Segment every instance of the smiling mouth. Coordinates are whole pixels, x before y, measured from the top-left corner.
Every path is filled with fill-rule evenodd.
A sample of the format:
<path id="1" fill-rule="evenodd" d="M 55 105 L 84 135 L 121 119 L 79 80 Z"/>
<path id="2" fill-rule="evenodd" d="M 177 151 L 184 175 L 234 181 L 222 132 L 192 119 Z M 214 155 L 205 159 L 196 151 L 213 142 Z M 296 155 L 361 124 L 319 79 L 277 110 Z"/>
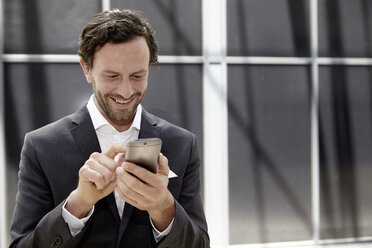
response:
<path id="1" fill-rule="evenodd" d="M 126 100 L 120 100 L 113 98 L 112 99 L 117 103 L 122 104 L 126 104 L 132 101 L 132 99 Z"/>

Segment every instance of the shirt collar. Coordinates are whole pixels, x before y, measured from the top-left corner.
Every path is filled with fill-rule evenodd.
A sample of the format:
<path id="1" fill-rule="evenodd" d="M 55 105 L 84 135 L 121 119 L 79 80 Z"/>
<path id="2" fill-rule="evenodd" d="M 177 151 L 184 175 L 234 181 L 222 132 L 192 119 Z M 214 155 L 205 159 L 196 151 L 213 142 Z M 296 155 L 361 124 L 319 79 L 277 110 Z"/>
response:
<path id="1" fill-rule="evenodd" d="M 87 108 L 91 118 L 95 130 L 98 130 L 100 127 L 109 125 L 110 126 L 114 129 L 115 129 L 100 112 L 94 102 L 94 95 L 92 95 L 89 100 L 87 104 Z M 133 121 L 129 129 L 133 129 L 140 130 L 141 119 L 142 113 L 142 107 L 140 103 L 137 107 L 136 113 Z"/>

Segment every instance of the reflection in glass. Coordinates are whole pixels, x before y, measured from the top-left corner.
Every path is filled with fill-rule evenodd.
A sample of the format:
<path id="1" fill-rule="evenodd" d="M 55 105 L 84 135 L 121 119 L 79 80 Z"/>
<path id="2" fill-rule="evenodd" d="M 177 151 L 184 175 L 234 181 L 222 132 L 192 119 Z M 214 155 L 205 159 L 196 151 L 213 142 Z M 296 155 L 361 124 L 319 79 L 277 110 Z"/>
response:
<path id="1" fill-rule="evenodd" d="M 202 160 L 203 137 L 202 128 L 202 120 L 203 116 L 202 105 L 202 65 L 158 65 L 151 68 L 148 88 L 142 105 L 150 112 L 172 123 L 182 127 L 196 134 L 198 143 L 199 153 Z"/>
<path id="2" fill-rule="evenodd" d="M 372 57 L 372 2 L 367 0 L 355 0 L 351 1 L 347 0 L 318 0 L 319 8 L 318 6 L 319 14 L 319 56 L 326 57 Z"/>
<path id="3" fill-rule="evenodd" d="M 322 66 L 320 70 L 320 159 L 321 201 L 321 239 L 372 236 L 372 204 L 371 191 L 372 185 L 371 181 L 372 175 L 372 155 L 371 151 L 372 143 L 372 68 L 366 67 Z"/>
<path id="4" fill-rule="evenodd" d="M 73 0 L 56 1 L 44 0 L 4 0 L 4 35 L 5 53 L 9 53 L 44 54 L 48 53 L 55 54 L 77 54 L 79 37 L 81 30 L 86 23 L 93 15 L 101 10 L 101 1 L 97 0 L 81 0 L 77 1 Z"/>
<path id="5" fill-rule="evenodd" d="M 302 57 L 310 55 L 309 16 L 309 0 L 229 0 L 227 3 L 227 35 L 228 55 L 233 56 L 297 56 Z"/>
<path id="6" fill-rule="evenodd" d="M 149 0 L 132 0 L 128 1 L 112 0 L 111 3 L 112 8 L 118 8 L 135 9 L 143 12 L 155 30 L 155 38 L 158 42 L 159 48 L 159 53 L 162 55 L 202 55 L 202 33 L 201 10 L 201 0 Z"/>
<path id="7" fill-rule="evenodd" d="M 309 240 L 312 234 L 311 217 L 310 158 L 310 101 L 309 68 L 304 66 L 229 66 L 228 70 L 229 162 L 230 244 L 260 243 L 286 241 Z"/>

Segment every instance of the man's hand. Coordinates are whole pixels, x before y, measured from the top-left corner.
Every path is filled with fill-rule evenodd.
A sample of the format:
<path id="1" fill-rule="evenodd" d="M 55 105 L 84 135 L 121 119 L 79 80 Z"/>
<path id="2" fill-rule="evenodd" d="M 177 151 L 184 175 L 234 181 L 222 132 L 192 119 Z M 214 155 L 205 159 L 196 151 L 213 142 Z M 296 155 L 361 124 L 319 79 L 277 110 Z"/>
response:
<path id="1" fill-rule="evenodd" d="M 175 216 L 175 206 L 173 197 L 167 188 L 168 184 L 168 178 L 169 170 L 167 157 L 160 153 L 158 161 L 159 165 L 156 174 L 153 173 L 133 163 L 128 162 L 124 162 L 116 169 L 117 175 L 117 182 L 116 189 L 122 199 L 139 209 L 148 211 L 149 214 L 156 228 L 160 231 L 165 230 Z"/>
<path id="2" fill-rule="evenodd" d="M 112 192 L 116 186 L 116 169 L 124 160 L 122 155 L 118 161 L 114 161 L 115 156 L 120 153 L 125 153 L 125 145 L 115 144 L 102 153 L 93 153 L 90 157 L 80 169 L 79 172 L 79 180 L 78 187 L 71 193 L 65 206 L 66 210 L 78 218 L 85 217 L 90 210 L 91 210 L 95 203 Z"/>

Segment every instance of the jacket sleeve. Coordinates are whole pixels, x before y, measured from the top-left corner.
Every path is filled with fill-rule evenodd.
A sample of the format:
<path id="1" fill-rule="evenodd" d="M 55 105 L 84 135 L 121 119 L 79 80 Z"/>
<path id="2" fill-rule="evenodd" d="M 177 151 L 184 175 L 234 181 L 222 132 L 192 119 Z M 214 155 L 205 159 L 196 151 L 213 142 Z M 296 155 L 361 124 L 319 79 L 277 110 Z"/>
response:
<path id="1" fill-rule="evenodd" d="M 62 216 L 62 210 L 63 202 L 56 206 L 55 205 L 53 197 L 48 180 L 41 168 L 39 161 L 34 148 L 32 140 L 30 135 L 26 135 L 24 144 L 22 149 L 19 173 L 18 190 L 16 198 L 16 205 L 10 231 L 11 241 L 10 247 L 35 247 L 39 248 L 48 247 L 75 247 L 80 239 L 81 235 L 72 238 L 69 229 Z"/>
<path id="2" fill-rule="evenodd" d="M 197 150 L 195 136 L 193 139 L 191 153 L 184 176 L 181 190 L 179 198 L 175 201 L 176 213 L 171 231 L 167 236 L 156 245 L 158 247 L 200 248 L 210 247 L 209 237 L 207 231 L 207 225 L 201 200 L 200 193 L 200 159 Z"/>

